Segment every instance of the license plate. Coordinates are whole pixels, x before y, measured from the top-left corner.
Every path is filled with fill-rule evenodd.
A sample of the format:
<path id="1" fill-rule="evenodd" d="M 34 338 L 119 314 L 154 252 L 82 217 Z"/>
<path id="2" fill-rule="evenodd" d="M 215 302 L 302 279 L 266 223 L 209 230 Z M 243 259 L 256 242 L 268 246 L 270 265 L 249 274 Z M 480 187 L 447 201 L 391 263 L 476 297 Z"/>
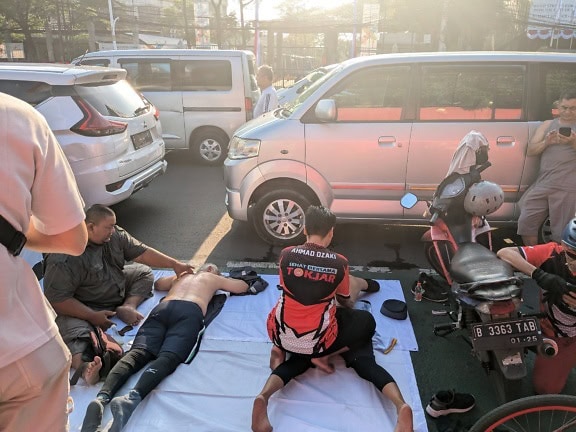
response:
<path id="1" fill-rule="evenodd" d="M 473 325 L 472 330 L 472 341 L 473 345 L 476 350 L 492 350 L 531 346 L 537 345 L 542 340 L 542 336 L 538 319 L 531 317 L 521 319 L 486 323 Z"/>
<path id="2" fill-rule="evenodd" d="M 136 150 L 146 146 L 152 143 L 153 139 L 150 131 L 148 130 L 147 130 L 140 133 L 131 136 L 131 137 L 134 147 Z"/>

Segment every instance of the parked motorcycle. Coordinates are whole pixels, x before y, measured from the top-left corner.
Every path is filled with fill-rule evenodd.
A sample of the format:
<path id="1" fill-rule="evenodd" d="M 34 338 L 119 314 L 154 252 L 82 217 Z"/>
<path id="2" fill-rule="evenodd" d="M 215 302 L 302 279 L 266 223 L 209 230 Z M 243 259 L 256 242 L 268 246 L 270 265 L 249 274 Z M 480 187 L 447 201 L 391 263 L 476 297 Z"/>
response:
<path id="1" fill-rule="evenodd" d="M 488 141 L 480 132 L 472 131 L 462 139 L 455 153 L 446 177 L 438 187 L 431 202 L 427 202 L 431 228 L 423 235 L 426 256 L 430 264 L 451 286 L 451 293 L 458 306 L 457 317 L 453 322 L 436 325 L 434 331 L 438 335 L 445 335 L 457 329 L 466 329 L 468 334 L 474 356 L 479 360 L 492 381 L 500 401 L 505 402 L 517 397 L 518 381 L 527 375 L 525 355 L 528 348 L 551 357 L 557 353 L 557 346 L 553 341 L 542 336 L 537 313 L 529 315 L 521 313 L 523 280 L 515 275 L 512 267 L 498 258 L 492 250 L 491 228 L 485 217 L 499 209 L 504 200 L 502 189 L 497 184 L 482 180 L 481 173 L 491 165 L 488 159 Z M 404 208 L 412 208 L 419 200 L 414 194 L 408 193 L 400 201 Z"/>

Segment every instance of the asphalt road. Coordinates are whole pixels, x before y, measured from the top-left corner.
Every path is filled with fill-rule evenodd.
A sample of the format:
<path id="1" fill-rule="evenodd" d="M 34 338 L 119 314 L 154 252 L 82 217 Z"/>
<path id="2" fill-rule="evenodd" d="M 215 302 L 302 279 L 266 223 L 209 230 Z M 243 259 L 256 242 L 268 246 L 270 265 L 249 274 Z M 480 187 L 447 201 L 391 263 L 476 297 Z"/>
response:
<path id="1" fill-rule="evenodd" d="M 267 245 L 256 236 L 247 224 L 233 221 L 226 214 L 222 168 L 198 166 L 183 152 L 174 152 L 167 155 L 168 165 L 167 173 L 123 203 L 114 206 L 119 224 L 140 240 L 170 255 L 183 260 L 191 259 L 197 264 L 212 262 L 224 269 L 250 262 L 262 273 L 276 274 L 275 267 L 281 248 Z M 458 423 L 462 426 L 470 425 L 484 413 L 496 407 L 498 403 L 485 373 L 477 360 L 471 356 L 470 347 L 464 338 L 456 332 L 445 337 L 438 337 L 433 334 L 434 323 L 446 322 L 448 318 L 432 315 L 432 309 L 451 310 L 451 304 L 439 304 L 426 301 L 415 302 L 410 292 L 411 285 L 421 270 L 429 268 L 422 252 L 423 247 L 419 240 L 426 226 L 402 226 L 342 224 L 336 228 L 332 249 L 347 256 L 355 274 L 365 277 L 399 280 L 402 284 L 420 350 L 411 354 L 423 406 L 437 390 L 452 389 L 473 394 L 477 400 L 476 408 L 464 415 L 453 415 L 435 420 L 429 418 L 429 431 L 445 431 Z M 515 236 L 511 229 L 502 229 L 495 232 L 495 248 L 515 243 Z M 526 395 L 531 394 L 530 380 L 526 378 L 518 385 Z M 525 290 L 534 292 L 536 287 L 528 280 Z M 576 387 L 572 381 L 569 388 L 573 394 Z M 529 354 L 528 361 L 532 361 L 533 355 Z"/>

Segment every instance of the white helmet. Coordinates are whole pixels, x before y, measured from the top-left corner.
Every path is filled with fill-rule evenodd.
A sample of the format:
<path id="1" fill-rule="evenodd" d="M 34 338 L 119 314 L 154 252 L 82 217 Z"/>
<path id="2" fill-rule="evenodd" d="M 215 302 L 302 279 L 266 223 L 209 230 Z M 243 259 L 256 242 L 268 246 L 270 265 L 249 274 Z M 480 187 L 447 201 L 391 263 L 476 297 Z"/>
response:
<path id="1" fill-rule="evenodd" d="M 504 199 L 504 192 L 498 184 L 484 180 L 472 185 L 465 196 L 464 203 L 465 210 L 472 215 L 481 216 L 485 216 L 498 210 L 503 203 Z"/>

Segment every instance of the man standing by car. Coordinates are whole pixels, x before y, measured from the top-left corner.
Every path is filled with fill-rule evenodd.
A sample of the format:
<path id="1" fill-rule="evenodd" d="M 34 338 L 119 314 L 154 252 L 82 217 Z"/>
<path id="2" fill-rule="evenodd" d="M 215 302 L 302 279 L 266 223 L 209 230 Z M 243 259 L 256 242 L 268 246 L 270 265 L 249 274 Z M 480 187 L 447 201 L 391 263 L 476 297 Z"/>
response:
<path id="1" fill-rule="evenodd" d="M 576 164 L 576 89 L 562 93 L 558 106 L 559 117 L 555 119 L 546 121 L 538 128 L 528 146 L 527 156 L 540 156 L 540 167 L 538 176 L 534 183 L 521 199 L 517 233 L 521 236 L 525 245 L 536 245 L 538 241 L 538 231 L 548 216 L 552 233 L 552 240 L 558 242 L 563 228 L 568 221 L 573 218 L 576 212 Z"/>
<path id="2" fill-rule="evenodd" d="M 56 139 L 42 116 L 28 104 L 0 92 L 0 220 L 0 431 L 51 432 L 68 430 L 66 408 L 69 391 L 68 378 L 71 357 L 54 322 L 54 311 L 47 305 L 35 275 L 27 262 L 18 256 L 22 245 L 33 251 L 81 254 L 87 242 L 82 199 L 78 191 L 72 171 Z"/>
<path id="3" fill-rule="evenodd" d="M 507 262 L 520 271 L 534 279 L 543 291 L 541 309 L 547 316 L 540 321 L 544 335 L 555 340 L 558 346 L 558 354 L 553 357 L 536 356 L 533 372 L 533 380 L 535 391 L 540 394 L 556 394 L 561 392 L 564 388 L 569 375 L 576 364 L 576 219 L 572 219 L 564 228 L 561 239 L 561 244 L 553 242 L 541 245 L 520 247 L 507 247 L 498 251 L 498 257 Z"/>
<path id="4" fill-rule="evenodd" d="M 255 118 L 278 107 L 278 99 L 276 91 L 272 84 L 274 79 L 273 68 L 267 65 L 261 65 L 256 76 L 257 84 L 261 91 L 261 95 L 254 109 L 254 113 L 253 117 Z"/>
<path id="5" fill-rule="evenodd" d="M 106 330 L 113 324 L 110 318 L 115 315 L 127 324 L 136 325 L 144 318 L 136 309 L 143 301 L 152 296 L 154 277 L 149 266 L 164 268 L 172 268 L 177 275 L 193 271 L 192 265 L 179 261 L 141 243 L 116 224 L 116 216 L 112 209 L 101 205 L 94 205 L 86 211 L 85 220 L 89 241 L 83 254 L 77 257 L 61 254 L 47 254 L 45 261 L 44 288 L 46 296 L 58 314 L 56 321 L 62 336 L 72 355 L 72 365 L 74 369 L 83 368 L 82 376 L 88 384 L 94 384 L 99 381 L 99 371 L 102 360 L 98 357 L 82 359 L 89 345 L 89 337 L 92 326 L 98 326 Z M 135 263 L 127 264 L 130 260 Z"/>

